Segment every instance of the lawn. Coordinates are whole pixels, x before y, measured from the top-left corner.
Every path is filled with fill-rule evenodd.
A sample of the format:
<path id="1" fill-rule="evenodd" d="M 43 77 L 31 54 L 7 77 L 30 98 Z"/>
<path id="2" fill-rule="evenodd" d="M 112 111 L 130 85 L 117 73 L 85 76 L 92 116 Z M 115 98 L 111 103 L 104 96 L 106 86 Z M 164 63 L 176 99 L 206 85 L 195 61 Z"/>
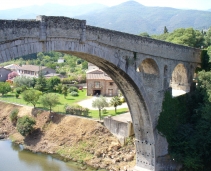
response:
<path id="1" fill-rule="evenodd" d="M 130 110 L 127 108 L 122 108 L 118 109 L 117 107 L 117 113 L 115 113 L 115 110 L 106 110 L 106 111 L 104 114 L 101 110 L 102 119 L 103 118 L 107 116 L 115 116 L 121 114 L 126 113 Z M 99 111 L 97 110 L 90 110 L 89 116 L 93 118 L 95 118 L 99 119 Z"/>
<path id="2" fill-rule="evenodd" d="M 55 93 L 59 95 L 59 101 L 60 103 L 55 107 L 53 109 L 54 112 L 63 113 L 65 113 L 64 108 L 64 107 L 66 104 L 71 105 L 75 104 L 80 101 L 83 100 L 90 98 L 92 97 L 87 96 L 86 93 L 87 93 L 85 89 L 83 91 L 79 90 L 78 94 L 80 95 L 75 97 L 68 95 L 65 99 L 62 94 Z M 2 97 L 2 96 L 0 96 L 0 100 L 11 103 L 20 104 L 22 105 L 33 106 L 32 104 L 28 104 L 25 102 L 20 94 L 19 98 L 16 98 L 14 92 L 9 92 Z M 105 113 L 101 112 L 102 113 L 102 117 L 109 116 L 114 116 L 120 114 L 125 113 L 129 111 L 128 108 L 120 108 L 119 110 L 117 106 L 117 112 L 115 115 L 115 110 L 107 110 Z M 89 117 L 91 118 L 95 118 L 99 119 L 99 112 L 96 108 L 96 110 L 90 110 L 89 113 Z M 37 108 L 41 108 L 47 110 L 49 110 L 41 105 L 39 101 L 38 102 L 36 106 Z"/>

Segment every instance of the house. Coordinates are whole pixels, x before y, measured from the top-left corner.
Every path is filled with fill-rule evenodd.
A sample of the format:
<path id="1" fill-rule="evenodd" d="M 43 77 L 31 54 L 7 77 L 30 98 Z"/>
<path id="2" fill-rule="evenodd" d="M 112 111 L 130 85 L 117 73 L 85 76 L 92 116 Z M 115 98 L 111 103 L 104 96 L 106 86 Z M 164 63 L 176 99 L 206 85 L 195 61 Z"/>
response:
<path id="1" fill-rule="evenodd" d="M 118 94 L 118 88 L 116 84 L 114 82 L 106 73 L 101 70 L 97 68 L 98 69 L 88 70 L 86 73 L 87 92 L 87 96 L 98 95 L 108 96 L 112 97 L 113 96 L 117 96 Z"/>
<path id="2" fill-rule="evenodd" d="M 64 58 L 60 57 L 58 60 L 58 63 L 64 63 Z"/>
<path id="3" fill-rule="evenodd" d="M 8 74 L 12 72 L 11 70 L 1 67 L 0 68 L 0 80 L 1 82 L 5 82 L 8 78 Z"/>
<path id="4" fill-rule="evenodd" d="M 11 65 L 4 66 L 4 68 L 9 69 L 9 70 L 17 72 L 19 75 L 18 70 L 20 66 L 16 64 L 9 64 Z"/>
<path id="5" fill-rule="evenodd" d="M 56 71 L 54 69 L 48 68 L 44 66 L 30 65 L 23 65 L 19 67 L 17 72 L 22 76 L 34 77 L 38 77 L 38 76 L 41 71 L 43 75 L 52 74 L 52 73 L 56 73 Z"/>

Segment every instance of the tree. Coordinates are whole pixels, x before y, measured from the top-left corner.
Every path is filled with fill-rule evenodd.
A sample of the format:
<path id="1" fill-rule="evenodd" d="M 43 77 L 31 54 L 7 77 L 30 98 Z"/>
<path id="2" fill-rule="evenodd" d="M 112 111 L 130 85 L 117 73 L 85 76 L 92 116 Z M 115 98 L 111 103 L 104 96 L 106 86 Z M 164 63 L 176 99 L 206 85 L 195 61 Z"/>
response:
<path id="1" fill-rule="evenodd" d="M 56 84 L 54 88 L 57 92 L 58 90 L 59 95 L 60 93 L 61 95 L 63 86 L 60 82 L 57 86 Z"/>
<path id="2" fill-rule="evenodd" d="M 29 77 L 23 76 L 18 76 L 20 77 L 15 77 L 13 80 L 14 83 L 16 87 L 20 87 L 24 86 L 29 87 L 33 87 L 35 82 L 35 79 Z"/>
<path id="3" fill-rule="evenodd" d="M 164 34 L 169 32 L 168 31 L 168 30 L 166 26 L 164 28 Z"/>
<path id="4" fill-rule="evenodd" d="M 23 95 L 24 102 L 25 100 L 27 103 L 31 103 L 34 107 L 34 109 L 36 105 L 39 99 L 39 98 L 42 94 L 42 92 L 38 90 L 32 89 L 28 90 L 25 90 L 22 95 Z"/>
<path id="5" fill-rule="evenodd" d="M 47 80 L 47 86 L 48 90 L 53 91 L 55 86 L 59 84 L 61 82 L 59 77 L 55 76 L 52 77 Z"/>
<path id="6" fill-rule="evenodd" d="M 3 97 L 4 95 L 5 94 L 11 91 L 12 90 L 9 83 L 5 82 L 0 82 L 0 92 L 2 95 Z"/>
<path id="7" fill-rule="evenodd" d="M 62 88 L 62 93 L 64 96 L 65 99 L 68 93 L 68 88 L 65 84 Z"/>
<path id="8" fill-rule="evenodd" d="M 99 112 L 99 116 L 100 120 L 102 119 L 101 115 L 101 111 L 104 107 L 108 107 L 109 105 L 109 104 L 106 99 L 105 97 L 101 96 L 100 97 L 95 99 L 92 103 L 92 107 L 97 108 L 98 108 Z"/>
<path id="9" fill-rule="evenodd" d="M 143 37 L 150 37 L 150 36 L 147 32 L 143 32 L 143 33 L 138 34 Z"/>
<path id="10" fill-rule="evenodd" d="M 54 108 L 59 102 L 59 96 L 57 94 L 53 93 L 47 93 L 43 95 L 40 99 L 41 104 L 45 107 L 48 107 L 50 110 L 50 114 L 53 106 Z"/>
<path id="11" fill-rule="evenodd" d="M 17 75 L 18 77 L 18 73 L 14 71 L 8 74 L 8 80 L 15 78 Z"/>
<path id="12" fill-rule="evenodd" d="M 20 118 L 19 118 L 17 122 L 17 129 L 20 134 L 24 136 L 28 135 L 30 133 L 35 129 L 33 127 L 36 123 L 36 121 L 32 118 L 28 116 L 24 116 Z"/>
<path id="13" fill-rule="evenodd" d="M 115 114 L 116 114 L 116 110 L 117 106 L 121 105 L 122 104 L 121 100 L 118 96 L 114 96 L 114 98 L 113 96 L 110 102 L 110 105 L 114 106 L 115 110 Z"/>
<path id="14" fill-rule="evenodd" d="M 42 73 L 39 73 L 39 76 L 36 82 L 35 89 L 36 89 L 43 92 L 46 88 L 46 86 L 47 82 L 45 77 L 44 77 Z"/>

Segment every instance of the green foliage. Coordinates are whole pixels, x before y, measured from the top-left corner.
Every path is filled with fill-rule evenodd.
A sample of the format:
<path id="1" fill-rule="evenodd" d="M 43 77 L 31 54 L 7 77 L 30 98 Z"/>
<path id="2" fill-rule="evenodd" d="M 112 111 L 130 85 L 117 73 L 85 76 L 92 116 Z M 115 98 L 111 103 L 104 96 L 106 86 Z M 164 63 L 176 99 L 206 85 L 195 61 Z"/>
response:
<path id="1" fill-rule="evenodd" d="M 84 108 L 78 105 L 73 105 L 71 106 L 67 105 L 66 104 L 65 109 L 66 114 L 79 115 L 88 116 L 89 113 L 89 109 L 88 108 Z"/>
<path id="2" fill-rule="evenodd" d="M 18 114 L 19 110 L 16 108 L 17 109 L 13 109 L 10 113 L 10 117 L 9 115 L 11 121 L 12 121 L 13 124 L 16 124 L 18 118 Z"/>
<path id="3" fill-rule="evenodd" d="M 49 91 L 53 91 L 55 86 L 56 86 L 61 82 L 59 77 L 55 76 L 52 77 L 48 79 L 47 80 L 47 87 Z"/>
<path id="4" fill-rule="evenodd" d="M 64 85 L 60 83 L 54 86 L 54 90 L 59 91 L 57 92 L 61 94 L 62 92 L 63 86 Z"/>
<path id="5" fill-rule="evenodd" d="M 40 73 L 35 85 L 35 89 L 36 89 L 43 92 L 45 89 L 46 91 L 47 81 L 45 77 L 44 77 L 42 73 Z"/>
<path id="6" fill-rule="evenodd" d="M 24 116 L 20 118 L 19 118 L 17 122 L 17 129 L 20 134 L 24 136 L 28 135 L 30 133 L 35 129 L 33 127 L 36 123 L 36 121 L 32 118 L 28 116 Z"/>
<path id="7" fill-rule="evenodd" d="M 168 148 L 170 156 L 177 161 L 183 164 L 184 170 L 191 170 L 196 171 L 200 170 L 204 171 L 208 171 L 210 167 L 211 159 L 211 152 L 210 148 L 211 140 L 211 101 L 211 71 L 206 72 L 202 71 L 198 73 L 198 85 L 194 91 L 188 94 L 178 97 L 172 98 L 170 93 L 168 92 L 165 93 L 165 98 L 163 104 L 162 111 L 159 116 L 157 128 L 161 135 L 165 136 L 168 142 L 169 146 Z"/>
<path id="8" fill-rule="evenodd" d="M 203 33 L 198 30 L 194 30 L 193 28 L 181 28 L 174 30 L 171 34 L 170 32 L 169 34 L 167 29 L 166 31 L 164 27 L 164 33 L 160 35 L 153 35 L 150 37 L 161 40 L 178 44 L 194 47 L 200 48 L 203 47 L 207 47 L 208 45 L 207 41 L 210 40 L 207 38 L 206 40 L 206 36 Z"/>
<path id="9" fill-rule="evenodd" d="M 208 56 L 208 51 L 206 50 L 202 50 L 201 55 L 201 69 L 202 67 L 205 71 L 209 71 L 211 69 L 210 56 L 209 54 Z"/>
<path id="10" fill-rule="evenodd" d="M 69 94 L 72 96 L 78 96 L 78 92 L 73 91 Z"/>
<path id="11" fill-rule="evenodd" d="M 117 105 L 118 106 L 122 104 L 120 97 L 116 96 L 112 97 L 112 98 L 110 102 L 110 105 L 113 106 L 114 106 L 115 110 L 115 114 L 116 112 Z"/>
<path id="12" fill-rule="evenodd" d="M 23 91 L 21 87 L 17 87 L 15 90 L 15 91 L 17 94 L 21 94 Z"/>
<path id="13" fill-rule="evenodd" d="M 5 94 L 11 91 L 12 90 L 9 83 L 5 82 L 0 82 L 0 92 L 2 95 L 3 97 L 4 95 Z"/>
<path id="14" fill-rule="evenodd" d="M 62 89 L 62 93 L 64 96 L 65 99 L 68 94 L 68 87 L 65 85 L 63 85 Z"/>
<path id="15" fill-rule="evenodd" d="M 164 34 L 169 32 L 168 31 L 168 30 L 166 26 L 164 28 L 164 33 L 163 31 Z"/>
<path id="16" fill-rule="evenodd" d="M 143 33 L 138 34 L 143 37 L 150 37 L 150 36 L 147 32 L 143 32 Z"/>
<path id="17" fill-rule="evenodd" d="M 104 107 L 108 107 L 109 105 L 109 104 L 106 99 L 105 97 L 101 96 L 99 97 L 94 100 L 93 99 L 92 106 L 92 107 L 97 108 L 98 108 L 99 112 L 99 116 L 100 120 L 102 119 L 101 112 L 101 111 Z"/>
<path id="18" fill-rule="evenodd" d="M 16 87 L 23 87 L 21 86 L 29 87 L 33 87 L 35 83 L 35 79 L 28 77 L 22 76 L 18 76 L 20 77 L 15 77 L 13 80 L 14 83 Z"/>
<path id="19" fill-rule="evenodd" d="M 74 86 L 69 87 L 69 90 L 68 90 L 70 93 L 74 91 L 74 92 L 78 92 L 78 88 Z"/>
<path id="20" fill-rule="evenodd" d="M 48 107 L 50 110 L 50 114 L 53 106 L 54 107 L 59 104 L 59 96 L 57 94 L 53 93 L 47 93 L 43 95 L 40 99 L 41 104 L 45 107 Z"/>
<path id="21" fill-rule="evenodd" d="M 35 109 L 36 104 L 37 104 L 39 99 L 42 94 L 42 92 L 38 90 L 32 89 L 28 90 L 25 90 L 22 95 L 25 102 L 26 100 L 27 103 L 31 103 L 34 107 Z"/>

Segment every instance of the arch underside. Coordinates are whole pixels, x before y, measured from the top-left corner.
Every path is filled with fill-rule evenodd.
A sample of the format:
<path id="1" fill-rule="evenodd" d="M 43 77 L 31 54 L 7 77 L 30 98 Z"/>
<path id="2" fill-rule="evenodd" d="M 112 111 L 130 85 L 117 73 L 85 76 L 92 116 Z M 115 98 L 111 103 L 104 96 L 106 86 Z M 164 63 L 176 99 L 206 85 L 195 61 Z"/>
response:
<path id="1" fill-rule="evenodd" d="M 172 87 L 172 89 L 177 90 L 182 90 L 186 92 L 189 92 L 190 88 L 190 85 L 189 84 L 187 71 L 185 67 L 182 63 L 181 63 L 177 65 L 174 69 L 172 73 L 172 78 L 171 80 L 170 87 Z"/>
<path id="2" fill-rule="evenodd" d="M 133 122 L 133 127 L 134 127 L 136 142 L 135 140 L 137 156 L 136 165 L 137 166 L 142 168 L 146 168 L 150 170 L 154 170 L 155 166 L 155 145 L 153 129 L 151 122 L 151 118 L 148 111 L 145 101 L 141 93 L 145 90 L 140 90 L 140 86 L 137 85 L 134 80 L 137 80 L 126 73 L 124 69 L 130 72 L 130 66 L 128 70 L 128 68 L 124 62 L 124 59 L 120 56 L 116 55 L 111 47 L 99 45 L 90 41 L 89 44 L 81 44 L 74 40 L 69 42 L 67 39 L 57 40 L 59 39 L 52 39 L 52 41 L 40 42 L 35 39 L 27 39 L 25 40 L 18 40 L 0 46 L 2 46 L 4 50 L 0 52 L 0 56 L 2 59 L 2 61 L 7 61 L 12 59 L 18 57 L 30 54 L 35 53 L 46 51 L 56 51 L 64 53 L 71 54 L 86 60 L 94 64 L 106 72 L 116 83 L 119 88 L 123 93 L 128 103 L 128 104 Z"/>

